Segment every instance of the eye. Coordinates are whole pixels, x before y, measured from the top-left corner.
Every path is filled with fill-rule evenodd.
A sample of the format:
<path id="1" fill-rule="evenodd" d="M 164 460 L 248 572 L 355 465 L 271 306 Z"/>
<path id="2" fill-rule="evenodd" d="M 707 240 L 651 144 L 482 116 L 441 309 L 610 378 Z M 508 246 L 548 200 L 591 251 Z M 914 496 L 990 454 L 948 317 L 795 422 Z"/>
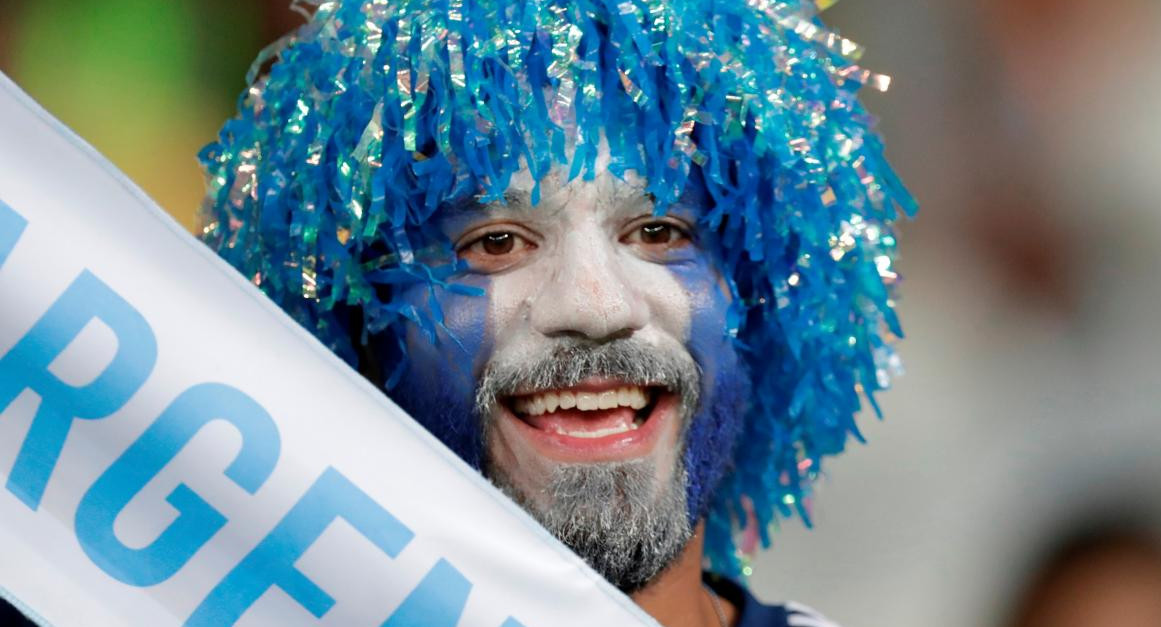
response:
<path id="1" fill-rule="evenodd" d="M 642 226 L 639 230 L 639 238 L 641 243 L 653 245 L 664 244 L 668 244 L 675 240 L 680 238 L 681 234 L 671 225 L 662 223 L 655 223 Z"/>
<path id="2" fill-rule="evenodd" d="M 691 237 L 687 228 L 673 220 L 652 218 L 647 220 L 634 223 L 622 238 L 622 242 L 635 246 L 643 251 L 654 255 L 661 254 L 690 245 Z"/>
<path id="3" fill-rule="evenodd" d="M 457 255 L 469 263 L 473 270 L 489 273 L 503 270 L 517 263 L 536 247 L 530 238 L 516 231 L 498 228 L 491 230 L 465 236 L 466 243 L 457 248 Z"/>

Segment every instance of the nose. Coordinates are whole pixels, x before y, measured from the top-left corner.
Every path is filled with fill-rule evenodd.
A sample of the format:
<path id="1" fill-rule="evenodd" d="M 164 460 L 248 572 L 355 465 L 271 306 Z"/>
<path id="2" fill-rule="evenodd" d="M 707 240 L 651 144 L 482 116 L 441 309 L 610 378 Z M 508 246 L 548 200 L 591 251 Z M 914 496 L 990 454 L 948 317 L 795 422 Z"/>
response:
<path id="1" fill-rule="evenodd" d="M 597 228 L 595 234 L 577 230 L 566 235 L 554 263 L 550 277 L 532 302 L 531 323 L 539 333 L 549 336 L 573 335 L 600 341 L 627 335 L 644 327 L 648 318 L 648 308 L 641 286 L 630 281 L 631 273 L 627 259 L 615 247 L 619 244 L 604 238 Z"/>

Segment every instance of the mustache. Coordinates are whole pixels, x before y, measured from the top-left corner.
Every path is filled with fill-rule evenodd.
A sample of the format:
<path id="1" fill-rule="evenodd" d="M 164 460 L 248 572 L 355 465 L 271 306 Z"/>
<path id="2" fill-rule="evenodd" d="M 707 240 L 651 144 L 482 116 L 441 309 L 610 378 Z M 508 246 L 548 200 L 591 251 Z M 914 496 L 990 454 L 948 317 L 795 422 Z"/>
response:
<path id="1" fill-rule="evenodd" d="M 475 402 L 477 415 L 487 417 L 501 398 L 549 390 L 574 387 L 589 378 L 606 378 L 633 385 L 665 387 L 679 396 L 684 415 L 690 416 L 696 408 L 700 397 L 700 370 L 689 352 L 678 346 L 655 346 L 630 337 L 598 342 L 583 338 L 566 337 L 554 339 L 536 354 L 522 356 L 517 359 L 498 359 L 488 364 L 478 382 Z"/>

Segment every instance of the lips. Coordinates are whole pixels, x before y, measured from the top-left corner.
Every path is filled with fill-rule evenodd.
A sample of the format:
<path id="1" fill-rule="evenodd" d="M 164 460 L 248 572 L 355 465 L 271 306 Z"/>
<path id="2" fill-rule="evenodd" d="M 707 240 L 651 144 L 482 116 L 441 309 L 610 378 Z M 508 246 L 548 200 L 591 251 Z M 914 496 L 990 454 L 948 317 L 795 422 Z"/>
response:
<path id="1" fill-rule="evenodd" d="M 675 412 L 677 402 L 676 395 L 665 388 L 657 386 L 642 386 L 606 381 L 590 381 L 572 388 L 540 391 L 508 397 L 501 403 L 506 417 L 515 424 L 517 431 L 545 454 L 563 461 L 599 461 L 631 458 L 648 454 L 664 426 Z"/>

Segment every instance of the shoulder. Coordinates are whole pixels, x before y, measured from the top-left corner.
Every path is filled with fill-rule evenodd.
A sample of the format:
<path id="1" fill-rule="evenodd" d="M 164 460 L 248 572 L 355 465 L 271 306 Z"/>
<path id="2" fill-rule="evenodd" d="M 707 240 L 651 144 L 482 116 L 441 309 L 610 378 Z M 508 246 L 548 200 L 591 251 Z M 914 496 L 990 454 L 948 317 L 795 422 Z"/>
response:
<path id="1" fill-rule="evenodd" d="M 747 603 L 739 608 L 738 622 L 735 627 L 841 627 L 836 623 L 831 621 L 815 610 L 800 603 L 792 602 L 776 605 L 764 605 L 751 596 L 747 599 Z"/>
<path id="2" fill-rule="evenodd" d="M 790 627 L 841 627 L 836 623 L 832 622 L 815 610 L 803 604 L 792 602 L 789 602 L 783 605 L 786 613 L 786 624 Z"/>
<path id="3" fill-rule="evenodd" d="M 815 610 L 805 605 L 794 602 L 772 605 L 764 604 L 752 595 L 745 587 L 730 579 L 706 573 L 703 577 L 704 583 L 723 599 L 732 604 L 737 609 L 736 627 L 839 627 L 839 625 L 829 620 Z"/>

